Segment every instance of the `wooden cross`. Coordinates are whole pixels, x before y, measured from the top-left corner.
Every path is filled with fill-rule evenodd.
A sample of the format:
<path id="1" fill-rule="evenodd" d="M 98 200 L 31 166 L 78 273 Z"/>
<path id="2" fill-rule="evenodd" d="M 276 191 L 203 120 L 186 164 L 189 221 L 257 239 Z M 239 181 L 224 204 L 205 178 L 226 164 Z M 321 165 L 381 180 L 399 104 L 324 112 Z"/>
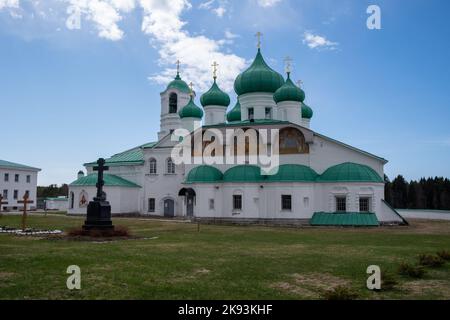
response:
<path id="1" fill-rule="evenodd" d="M 3 201 L 3 197 L 0 193 L 0 216 L 3 208 L 2 205 L 4 204 L 8 204 L 8 201 Z"/>
<path id="2" fill-rule="evenodd" d="M 93 170 L 98 172 L 97 185 L 96 183 L 97 191 L 97 199 L 100 200 L 105 200 L 105 197 L 103 191 L 104 181 L 103 179 L 104 175 L 104 171 L 105 171 L 109 170 L 109 166 L 105 166 L 106 161 L 102 158 L 100 158 L 97 162 L 97 166 L 94 167 Z"/>
<path id="3" fill-rule="evenodd" d="M 31 200 L 29 200 L 29 196 L 28 192 L 26 192 L 23 197 L 23 200 L 19 201 L 16 203 L 23 204 L 23 208 L 22 223 L 22 231 L 24 232 L 26 228 L 27 209 L 27 204 L 32 204 L 35 202 Z"/>
<path id="4" fill-rule="evenodd" d="M 293 59 L 291 57 L 287 56 L 284 61 L 285 63 L 285 72 L 288 74 L 292 73 L 291 72 L 291 68 Z"/>
<path id="5" fill-rule="evenodd" d="M 256 36 L 258 40 L 257 44 L 257 48 L 260 49 L 261 47 L 261 38 L 263 35 L 262 33 L 258 31 L 255 36 Z"/>
<path id="6" fill-rule="evenodd" d="M 177 69 L 177 74 L 179 74 L 180 70 L 180 64 L 181 64 L 180 60 L 178 60 L 176 61 Z"/>
<path id="7" fill-rule="evenodd" d="M 217 77 L 217 68 L 219 65 L 215 60 L 213 64 L 212 63 L 213 71 L 213 78 L 216 79 Z"/>

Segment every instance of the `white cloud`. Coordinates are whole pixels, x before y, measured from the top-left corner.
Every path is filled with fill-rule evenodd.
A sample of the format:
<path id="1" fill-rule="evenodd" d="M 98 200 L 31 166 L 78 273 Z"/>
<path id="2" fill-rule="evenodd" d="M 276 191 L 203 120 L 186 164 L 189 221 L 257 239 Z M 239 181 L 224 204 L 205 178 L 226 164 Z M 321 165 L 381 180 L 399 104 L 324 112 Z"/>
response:
<path id="1" fill-rule="evenodd" d="M 227 54 L 222 52 L 224 42 L 220 40 L 213 40 L 202 35 L 198 36 L 193 36 L 183 29 L 186 23 L 180 19 L 182 12 L 190 7 L 186 0 L 167 0 L 163 1 L 149 0 L 140 0 L 142 6 L 144 10 L 144 18 L 142 26 L 143 31 L 151 36 L 159 45 L 160 64 L 168 67 L 160 74 L 151 76 L 151 80 L 164 84 L 172 80 L 175 75 L 175 69 L 172 67 L 178 58 L 182 63 L 182 78 L 189 82 L 192 81 L 196 86 L 197 90 L 204 91 L 208 89 L 211 84 L 212 79 L 211 70 L 211 65 L 213 61 L 217 61 L 220 65 L 218 75 L 221 87 L 228 92 L 232 91 L 234 79 L 245 66 L 245 60 L 233 54 Z"/>
<path id="2" fill-rule="evenodd" d="M 209 0 L 211 1 L 207 1 L 202 3 L 197 7 L 200 9 L 211 9 L 212 6 L 215 1 L 216 0 Z"/>
<path id="3" fill-rule="evenodd" d="M 304 34 L 303 43 L 307 45 L 309 48 L 314 49 L 323 49 L 334 50 L 338 46 L 338 42 L 333 42 L 329 40 L 322 36 L 316 35 L 310 32 L 305 32 Z"/>
<path id="4" fill-rule="evenodd" d="M 240 37 L 239 35 L 233 33 L 228 29 L 226 30 L 225 31 L 225 38 L 228 39 L 234 39 Z"/>
<path id="5" fill-rule="evenodd" d="M 215 9 L 213 9 L 213 11 L 218 17 L 222 18 L 226 12 L 227 11 L 225 7 L 221 6 L 220 6 Z"/>
<path id="6" fill-rule="evenodd" d="M 276 5 L 282 1 L 283 0 L 257 0 L 258 5 L 259 5 L 266 8 L 268 7 L 272 7 Z"/>
<path id="7" fill-rule="evenodd" d="M 19 0 L 0 0 L 0 10 L 4 9 L 5 8 L 19 8 Z"/>

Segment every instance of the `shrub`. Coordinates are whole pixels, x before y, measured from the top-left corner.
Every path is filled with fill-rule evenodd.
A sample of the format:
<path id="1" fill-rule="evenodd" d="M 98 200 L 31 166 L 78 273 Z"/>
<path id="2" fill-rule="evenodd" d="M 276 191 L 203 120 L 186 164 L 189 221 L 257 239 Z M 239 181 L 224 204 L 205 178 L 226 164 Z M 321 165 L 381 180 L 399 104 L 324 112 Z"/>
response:
<path id="1" fill-rule="evenodd" d="M 395 289 L 395 288 L 398 284 L 398 282 L 397 280 L 392 273 L 388 272 L 383 272 L 381 275 L 381 290 L 383 291 L 387 291 Z"/>
<path id="2" fill-rule="evenodd" d="M 438 257 L 439 256 L 442 259 L 446 261 L 450 261 L 450 251 L 445 250 L 441 250 L 436 253 Z"/>
<path id="3" fill-rule="evenodd" d="M 423 254 L 419 255 L 419 264 L 423 266 L 434 267 L 438 267 L 442 266 L 445 262 L 440 256 L 428 254 Z"/>
<path id="4" fill-rule="evenodd" d="M 402 262 L 399 267 L 398 272 L 401 275 L 403 275 L 415 278 L 423 278 L 426 272 L 426 270 L 421 266 L 417 266 L 404 262 Z"/>
<path id="5" fill-rule="evenodd" d="M 118 226 L 113 229 L 109 230 L 95 230 L 97 229 L 89 230 L 84 230 L 81 228 L 76 228 L 69 230 L 68 235 L 71 237 L 77 237 L 82 236 L 95 238 L 99 238 L 122 237 L 130 237 L 130 233 L 128 228 L 123 226 Z"/>
<path id="6" fill-rule="evenodd" d="M 352 290 L 344 286 L 338 286 L 330 290 L 325 291 L 322 295 L 324 299 L 329 300 L 353 300 L 358 298 L 358 295 Z"/>

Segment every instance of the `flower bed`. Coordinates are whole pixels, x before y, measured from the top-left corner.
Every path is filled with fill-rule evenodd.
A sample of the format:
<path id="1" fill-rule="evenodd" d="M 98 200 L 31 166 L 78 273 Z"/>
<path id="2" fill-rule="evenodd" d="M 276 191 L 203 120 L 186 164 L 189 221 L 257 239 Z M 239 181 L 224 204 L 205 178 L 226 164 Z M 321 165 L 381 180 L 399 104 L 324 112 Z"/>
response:
<path id="1" fill-rule="evenodd" d="M 16 228 L 5 226 L 0 226 L 0 234 L 2 233 L 13 234 L 21 236 L 41 236 L 57 234 L 62 234 L 62 230 L 42 230 L 29 228 L 24 230 Z"/>

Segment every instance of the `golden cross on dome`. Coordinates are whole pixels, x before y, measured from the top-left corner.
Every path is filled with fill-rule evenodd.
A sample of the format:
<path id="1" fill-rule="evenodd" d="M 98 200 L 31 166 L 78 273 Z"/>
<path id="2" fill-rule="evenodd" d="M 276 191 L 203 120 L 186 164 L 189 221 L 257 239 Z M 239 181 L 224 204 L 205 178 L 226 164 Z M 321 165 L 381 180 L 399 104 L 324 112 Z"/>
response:
<path id="1" fill-rule="evenodd" d="M 194 85 L 193 82 L 191 82 L 189 83 L 190 93 L 191 97 L 193 97 L 193 91 L 194 93 L 193 89 Z"/>
<path id="2" fill-rule="evenodd" d="M 261 38 L 263 35 L 262 33 L 258 31 L 255 36 L 256 36 L 258 40 L 257 44 L 257 48 L 260 49 L 261 47 Z"/>
<path id="3" fill-rule="evenodd" d="M 180 60 L 178 60 L 176 61 L 177 69 L 177 74 L 179 74 L 180 70 L 180 64 L 181 64 Z"/>
<path id="4" fill-rule="evenodd" d="M 291 74 L 292 68 L 291 70 L 292 64 L 293 59 L 291 57 L 287 56 L 284 60 L 285 64 L 285 72 L 289 74 L 290 72 Z"/>
<path id="5" fill-rule="evenodd" d="M 217 68 L 219 65 L 215 60 L 213 64 L 212 63 L 213 71 L 213 78 L 216 79 L 217 77 Z"/>

